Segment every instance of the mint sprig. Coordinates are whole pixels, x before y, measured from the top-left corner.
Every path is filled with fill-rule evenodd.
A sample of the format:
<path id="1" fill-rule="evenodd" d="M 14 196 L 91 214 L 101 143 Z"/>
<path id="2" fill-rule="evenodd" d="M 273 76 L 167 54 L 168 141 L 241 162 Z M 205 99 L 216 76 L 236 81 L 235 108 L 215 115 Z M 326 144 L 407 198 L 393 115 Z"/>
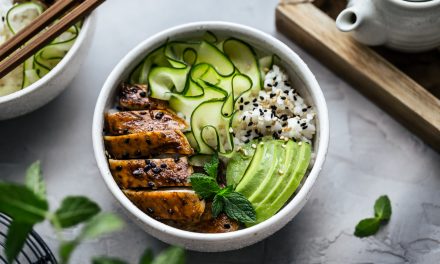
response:
<path id="1" fill-rule="evenodd" d="M 49 206 L 46 195 L 46 187 L 42 176 L 40 162 L 36 161 L 26 170 L 25 184 L 15 184 L 0 181 L 0 212 L 5 214 L 12 218 L 12 222 L 8 229 L 5 244 L 5 254 L 9 263 L 12 263 L 20 252 L 26 240 L 34 225 L 45 220 L 49 220 L 61 241 L 59 254 L 61 259 L 61 263 L 67 263 L 72 252 L 81 241 L 85 239 L 93 239 L 100 235 L 120 229 L 122 226 L 122 222 L 116 215 L 100 213 L 101 210 L 97 204 L 85 197 L 79 196 L 71 196 L 64 199 L 60 207 L 54 212 L 49 211 Z M 72 241 L 64 241 L 62 238 L 62 229 L 75 226 L 84 222 L 84 226 L 79 236 Z"/>
<path id="2" fill-rule="evenodd" d="M 377 233 L 380 228 L 380 225 L 388 222 L 392 214 L 391 203 L 388 197 L 385 195 L 378 198 L 375 203 L 374 208 L 374 218 L 367 218 L 360 221 L 356 226 L 355 230 L 354 235 L 358 237 L 365 237 L 373 235 Z"/>
<path id="3" fill-rule="evenodd" d="M 220 188 L 216 181 L 218 170 L 219 161 L 217 155 L 214 155 L 211 161 L 205 164 L 204 169 L 207 174 L 197 173 L 192 174 L 189 179 L 192 187 L 199 196 L 206 200 L 211 199 L 213 200 L 212 207 L 212 213 L 213 217 L 217 217 L 221 212 L 225 212 L 228 217 L 237 221 L 244 223 L 255 223 L 256 219 L 256 214 L 252 204 L 248 201 L 246 197 L 239 193 L 234 191 L 232 186 L 228 186 L 223 188 Z"/>

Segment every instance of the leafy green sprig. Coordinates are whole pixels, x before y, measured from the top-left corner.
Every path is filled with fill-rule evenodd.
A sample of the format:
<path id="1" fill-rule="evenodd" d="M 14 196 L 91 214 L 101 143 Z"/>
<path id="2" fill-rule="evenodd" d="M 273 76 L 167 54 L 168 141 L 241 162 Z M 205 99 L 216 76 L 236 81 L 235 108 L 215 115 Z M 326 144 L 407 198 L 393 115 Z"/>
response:
<path id="1" fill-rule="evenodd" d="M 390 218 L 392 213 L 391 204 L 388 196 L 384 195 L 379 197 L 376 201 L 374 207 L 374 217 L 361 220 L 356 226 L 355 230 L 354 235 L 358 237 L 365 237 L 373 235 L 377 233 L 379 229 L 381 224 L 384 224 L 388 222 Z"/>
<path id="2" fill-rule="evenodd" d="M 8 262 L 11 262 L 17 257 L 34 225 L 48 219 L 61 241 L 59 252 L 61 263 L 67 263 L 74 249 L 85 239 L 93 239 L 105 234 L 121 229 L 123 225 L 122 219 L 110 213 L 100 213 L 101 209 L 96 203 L 83 196 L 69 196 L 64 199 L 58 209 L 54 212 L 49 211 L 49 206 L 46 194 L 46 187 L 41 172 L 40 162 L 36 161 L 26 170 L 25 185 L 4 182 L 0 181 L 0 212 L 12 217 L 12 221 L 7 233 L 5 245 L 5 252 Z M 62 233 L 63 229 L 73 227 L 81 223 L 84 224 L 79 235 L 75 239 L 68 241 L 64 240 Z"/>
<path id="3" fill-rule="evenodd" d="M 139 264 L 184 264 L 186 259 L 185 255 L 185 251 L 181 248 L 173 246 L 174 247 L 170 247 L 162 252 L 154 258 L 153 253 L 150 249 L 147 249 L 141 257 Z M 92 260 L 92 264 L 129 264 L 124 261 L 117 258 L 103 257 L 97 257 Z"/>
<path id="4" fill-rule="evenodd" d="M 210 162 L 206 163 L 204 167 L 206 174 L 200 173 L 194 173 L 189 177 L 192 187 L 198 195 L 204 199 L 208 200 L 212 199 L 212 213 L 215 218 L 222 212 L 225 212 L 228 217 L 237 221 L 244 223 L 255 223 L 256 219 L 256 214 L 252 204 L 248 201 L 246 197 L 239 193 L 234 191 L 232 186 L 229 186 L 222 188 L 217 183 L 217 178 L 219 162 L 218 156 L 216 153 Z"/>

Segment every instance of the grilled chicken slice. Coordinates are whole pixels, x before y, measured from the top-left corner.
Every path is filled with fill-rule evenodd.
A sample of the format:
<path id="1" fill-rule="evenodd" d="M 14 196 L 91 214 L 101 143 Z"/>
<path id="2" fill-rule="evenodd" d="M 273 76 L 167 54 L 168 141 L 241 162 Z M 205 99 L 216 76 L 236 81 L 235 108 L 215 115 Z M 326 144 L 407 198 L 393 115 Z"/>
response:
<path id="1" fill-rule="evenodd" d="M 193 168 L 188 164 L 188 160 L 185 156 L 181 158 L 147 159 L 148 160 L 117 160 L 109 159 L 110 169 L 115 180 L 121 188 L 150 188 L 155 189 L 163 187 L 190 186 L 188 179 L 193 172 Z"/>
<path id="2" fill-rule="evenodd" d="M 139 110 L 160 109 L 167 109 L 167 103 L 168 102 L 148 97 L 148 89 L 147 85 L 122 83 L 120 89 L 119 101 L 119 105 L 122 109 L 131 110 Z"/>
<path id="3" fill-rule="evenodd" d="M 181 189 L 160 190 L 150 191 L 140 190 L 142 191 L 128 190 L 123 190 L 125 194 L 139 209 L 156 219 L 161 219 L 179 221 L 198 222 L 205 210 L 205 201 L 200 199 L 198 195 L 192 190 L 180 188 Z"/>
<path id="4" fill-rule="evenodd" d="M 226 214 L 222 213 L 215 218 L 213 218 L 212 214 L 211 203 L 206 204 L 204 213 L 201 217 L 199 222 L 175 221 L 162 221 L 165 223 L 174 227 L 185 230 L 194 232 L 205 233 L 223 233 L 230 232 L 238 230 L 239 226 L 238 222 L 229 218 Z"/>
<path id="5" fill-rule="evenodd" d="M 142 111 L 125 111 L 106 114 L 106 129 L 110 135 L 120 135 L 157 130 L 181 130 L 187 128 L 187 125 L 185 121 L 174 114 L 166 110 L 146 110 Z"/>
<path id="6" fill-rule="evenodd" d="M 111 158 L 118 159 L 148 158 L 156 154 L 174 154 L 189 155 L 193 154 L 193 150 L 184 134 L 179 130 L 168 130 L 164 131 L 154 131 L 118 136 L 105 136 L 104 140 L 107 151 Z"/>

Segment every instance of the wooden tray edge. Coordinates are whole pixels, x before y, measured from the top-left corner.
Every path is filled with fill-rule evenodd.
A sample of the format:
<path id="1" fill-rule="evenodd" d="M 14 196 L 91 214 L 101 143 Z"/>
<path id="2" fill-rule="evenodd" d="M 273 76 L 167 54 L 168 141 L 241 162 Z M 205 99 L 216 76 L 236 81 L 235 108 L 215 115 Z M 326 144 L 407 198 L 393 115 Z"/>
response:
<path id="1" fill-rule="evenodd" d="M 330 69 L 348 81 L 359 91 L 390 114 L 411 131 L 416 134 L 435 149 L 440 152 L 440 101 L 409 77 L 395 67 L 385 59 L 371 49 L 354 41 L 351 37 L 337 30 L 334 21 L 317 7 L 310 3 L 300 3 L 296 4 L 280 4 L 276 9 L 276 25 L 278 30 L 286 35 L 324 63 Z M 399 80 L 399 83 L 389 80 Z M 338 55 L 342 51 L 342 56 Z"/>

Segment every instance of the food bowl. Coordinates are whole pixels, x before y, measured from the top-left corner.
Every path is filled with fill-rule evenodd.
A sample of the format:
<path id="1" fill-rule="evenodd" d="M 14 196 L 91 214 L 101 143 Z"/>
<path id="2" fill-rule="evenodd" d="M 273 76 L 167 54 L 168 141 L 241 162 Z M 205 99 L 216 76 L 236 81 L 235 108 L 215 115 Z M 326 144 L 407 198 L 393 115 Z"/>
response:
<path id="1" fill-rule="evenodd" d="M 283 227 L 299 212 L 306 202 L 323 165 L 328 148 L 329 130 L 327 106 L 321 90 L 314 76 L 304 62 L 293 51 L 280 41 L 267 34 L 252 28 L 237 24 L 225 22 L 198 22 L 178 26 L 164 31 L 149 38 L 137 46 L 122 59 L 113 70 L 103 86 L 96 105 L 93 123 L 93 145 L 98 167 L 107 186 L 111 192 L 137 224 L 150 234 L 163 241 L 172 244 L 179 245 L 191 250 L 207 252 L 217 252 L 238 249 L 255 243 L 269 236 Z M 315 158 L 312 166 L 302 186 L 296 194 L 278 213 L 262 223 L 243 229 L 229 233 L 213 234 L 198 233 L 181 230 L 162 223 L 152 218 L 140 210 L 126 197 L 112 177 L 107 161 L 103 139 L 104 115 L 108 110 L 114 106 L 115 98 L 119 84 L 128 78 L 129 73 L 135 68 L 146 55 L 170 39 L 188 39 L 201 37 L 207 30 L 221 36 L 233 36 L 243 40 L 260 50 L 276 54 L 281 60 L 281 65 L 286 71 L 290 77 L 294 87 L 298 89 L 302 96 L 316 109 L 317 117 L 317 133 L 313 142 Z"/>
<path id="2" fill-rule="evenodd" d="M 79 70 L 81 65 L 85 58 L 90 45 L 95 23 L 94 12 L 85 19 L 77 38 L 72 46 L 64 57 L 50 72 L 34 83 L 18 91 L 4 96 L 0 96 L 0 120 L 4 120 L 20 116 L 28 113 L 48 103 L 63 91 L 67 87 Z"/>

